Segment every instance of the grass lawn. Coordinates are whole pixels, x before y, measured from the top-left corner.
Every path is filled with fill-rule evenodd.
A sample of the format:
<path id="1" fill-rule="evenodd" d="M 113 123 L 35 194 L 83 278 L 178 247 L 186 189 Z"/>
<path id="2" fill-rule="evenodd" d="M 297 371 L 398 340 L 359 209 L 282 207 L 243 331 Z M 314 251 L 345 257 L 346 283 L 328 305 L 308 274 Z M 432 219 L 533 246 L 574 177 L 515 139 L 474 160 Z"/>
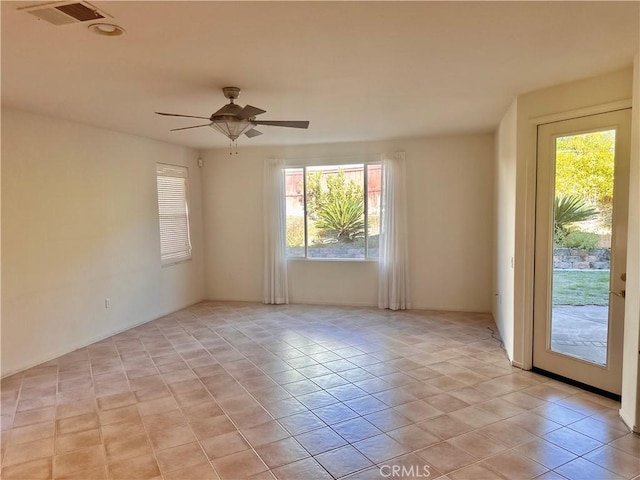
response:
<path id="1" fill-rule="evenodd" d="M 578 271 L 572 271 L 554 270 L 553 283 L 553 305 L 608 305 L 609 297 L 609 271 L 594 270 Z"/>

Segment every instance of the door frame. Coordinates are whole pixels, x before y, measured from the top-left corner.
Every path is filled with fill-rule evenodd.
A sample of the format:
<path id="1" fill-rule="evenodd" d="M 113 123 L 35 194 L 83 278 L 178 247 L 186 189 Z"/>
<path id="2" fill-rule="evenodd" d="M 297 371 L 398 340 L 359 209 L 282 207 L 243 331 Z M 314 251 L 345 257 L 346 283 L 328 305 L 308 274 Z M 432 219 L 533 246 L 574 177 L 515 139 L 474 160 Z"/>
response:
<path id="1" fill-rule="evenodd" d="M 512 358 L 512 365 L 527 370 L 531 370 L 533 366 L 533 345 L 534 277 L 535 235 L 537 177 L 537 160 L 538 126 L 543 124 L 625 109 L 632 108 L 632 99 L 618 101 L 531 118 L 528 123 L 527 155 L 524 161 L 525 174 L 524 197 L 524 212 L 522 230 L 522 238 L 524 245 L 524 254 L 519 258 L 519 250 L 514 251 L 514 280 L 514 321 L 518 318 L 522 318 L 522 328 L 520 336 L 514 335 L 514 342 L 521 341 L 522 357 L 521 361 Z M 521 302 L 516 298 L 521 294 Z"/>
<path id="2" fill-rule="evenodd" d="M 612 232 L 612 249 L 609 291 L 619 289 L 621 285 L 617 277 L 626 270 L 627 227 L 629 199 L 628 200 L 631 124 L 631 109 L 627 108 L 543 124 L 538 129 L 537 175 L 543 175 L 538 179 L 536 207 L 544 210 L 536 214 L 536 254 L 542 256 L 537 258 L 534 281 L 537 289 L 541 290 L 534 299 L 534 359 L 538 362 L 532 369 L 543 372 L 547 369 L 568 382 L 619 400 L 621 395 L 624 323 L 624 302 L 609 293 L 608 313 L 607 360 L 603 365 L 554 350 L 550 345 L 553 306 L 551 284 L 554 270 L 552 257 L 553 253 L 553 241 L 550 237 L 553 233 L 553 199 L 556 180 L 555 165 L 555 138 L 616 129 L 616 146 Z"/>

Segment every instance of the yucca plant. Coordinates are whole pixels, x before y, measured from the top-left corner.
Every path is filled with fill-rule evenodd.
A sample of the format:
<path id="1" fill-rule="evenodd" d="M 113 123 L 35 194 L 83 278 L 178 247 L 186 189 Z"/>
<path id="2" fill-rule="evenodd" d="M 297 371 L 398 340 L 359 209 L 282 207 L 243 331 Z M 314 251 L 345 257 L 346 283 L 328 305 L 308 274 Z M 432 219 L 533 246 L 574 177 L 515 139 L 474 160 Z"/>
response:
<path id="1" fill-rule="evenodd" d="M 564 236 L 569 233 L 572 224 L 592 219 L 598 214 L 598 210 L 588 204 L 580 197 L 576 195 L 560 195 L 555 197 L 554 208 L 554 230 L 556 234 Z"/>
<path id="2" fill-rule="evenodd" d="M 363 202 L 349 198 L 344 198 L 335 200 L 321 207 L 317 212 L 316 228 L 335 237 L 340 242 L 351 243 L 355 240 L 364 236 L 365 225 L 364 216 L 364 206 Z"/>

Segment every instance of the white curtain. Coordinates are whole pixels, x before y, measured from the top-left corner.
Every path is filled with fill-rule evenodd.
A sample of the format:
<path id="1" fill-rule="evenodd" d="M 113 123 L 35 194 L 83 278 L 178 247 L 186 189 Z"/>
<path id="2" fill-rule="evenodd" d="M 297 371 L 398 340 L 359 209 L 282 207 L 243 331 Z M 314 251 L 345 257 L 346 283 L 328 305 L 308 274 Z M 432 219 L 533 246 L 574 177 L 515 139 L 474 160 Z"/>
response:
<path id="1" fill-rule="evenodd" d="M 408 259 L 407 218 L 407 208 L 404 152 L 394 154 L 382 156 L 383 173 L 382 187 L 379 252 L 378 273 L 378 308 L 396 310 L 410 309 Z"/>
<path id="2" fill-rule="evenodd" d="M 264 191 L 263 195 L 264 229 L 264 304 L 288 304 L 288 299 L 286 244 L 286 211 L 285 188 L 285 161 L 280 159 L 266 159 L 264 166 Z"/>

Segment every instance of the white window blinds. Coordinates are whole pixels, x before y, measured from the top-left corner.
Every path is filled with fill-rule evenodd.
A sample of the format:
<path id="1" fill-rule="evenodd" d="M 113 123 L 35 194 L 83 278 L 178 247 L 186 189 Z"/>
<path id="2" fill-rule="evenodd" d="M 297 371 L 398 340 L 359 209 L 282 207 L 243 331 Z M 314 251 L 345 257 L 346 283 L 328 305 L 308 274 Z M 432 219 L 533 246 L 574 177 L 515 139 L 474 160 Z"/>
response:
<path id="1" fill-rule="evenodd" d="M 167 265 L 190 259 L 191 255 L 191 248 L 189 231 L 188 190 L 188 171 L 186 167 L 163 164 L 157 163 L 157 182 L 159 221 L 161 248 L 161 265 Z"/>

